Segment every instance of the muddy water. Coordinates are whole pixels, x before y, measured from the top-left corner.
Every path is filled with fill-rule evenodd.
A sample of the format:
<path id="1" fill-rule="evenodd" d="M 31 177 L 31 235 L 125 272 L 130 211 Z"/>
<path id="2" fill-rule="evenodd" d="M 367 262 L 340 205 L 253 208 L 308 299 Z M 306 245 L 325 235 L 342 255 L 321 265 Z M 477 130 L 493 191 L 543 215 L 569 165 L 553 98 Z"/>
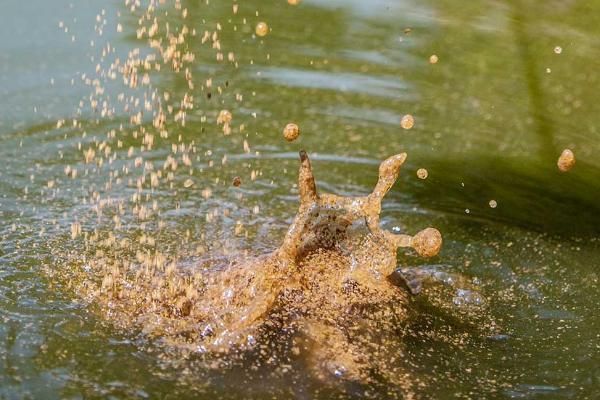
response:
<path id="1" fill-rule="evenodd" d="M 282 2 L 243 2 L 234 15 L 231 2 L 182 2 L 181 10 L 170 6 L 155 37 L 166 41 L 164 21 L 176 32 L 186 23 L 190 31 L 181 45 L 195 57 L 177 72 L 171 63 L 149 73 L 151 87 L 125 88 L 121 72 L 114 81 L 103 75 L 117 56 L 124 62 L 136 47 L 144 57 L 150 50 L 147 37 L 136 39 L 140 11 L 132 11 L 121 2 L 19 2 L 7 0 L 0 16 L 0 137 L 1 177 L 0 392 L 5 397 L 184 397 L 265 398 L 270 396 L 308 398 L 414 395 L 418 398 L 594 398 L 600 381 L 598 350 L 598 199 L 597 64 L 598 4 L 553 2 L 423 2 L 304 1 L 296 7 Z M 215 259 L 266 253 L 278 247 L 298 207 L 297 152 L 303 147 L 309 152 L 320 189 L 345 196 L 368 195 L 376 181 L 379 161 L 405 150 L 409 155 L 399 179 L 383 203 L 382 226 L 394 233 L 412 233 L 433 225 L 444 235 L 444 249 L 433 259 L 419 258 L 409 252 L 398 255 L 398 266 L 427 275 L 419 295 L 408 297 L 406 321 L 377 319 L 386 329 L 365 330 L 364 353 L 401 369 L 410 390 L 381 375 L 352 381 L 311 373 L 314 361 L 301 353 L 293 358 L 280 341 L 257 368 L 251 357 L 227 358 L 214 369 L 196 353 L 178 350 L 164 343 L 168 335 L 148 336 L 143 326 L 127 330 L 85 299 L 85 284 L 106 277 L 91 267 L 137 259 L 136 253 L 165 255 L 165 260 L 189 269 Z M 133 121 L 146 95 L 157 92 L 168 116 L 164 138 L 149 120 Z M 574 150 L 578 162 L 568 174 L 557 171 L 556 160 L 565 147 Z M 300 125 L 301 135 L 294 143 L 283 140 L 282 128 L 291 121 Z M 224 61 L 218 61 L 212 38 L 202 44 L 203 31 L 217 31 Z M 223 108 L 232 112 L 231 135 L 215 121 Z M 194 96 L 193 106 L 185 109 L 185 125 L 175 117 L 186 94 Z M 272 31 L 260 39 L 252 35 L 258 22 L 266 21 Z M 405 114 L 414 115 L 414 128 L 399 127 Z M 175 111 L 169 115 L 164 93 L 168 92 Z M 145 141 L 142 128 L 155 135 L 151 146 Z M 418 168 L 427 168 L 427 180 L 417 179 Z M 165 171 L 154 186 L 151 173 Z M 230 184 L 237 175 L 243 184 L 237 189 Z"/>

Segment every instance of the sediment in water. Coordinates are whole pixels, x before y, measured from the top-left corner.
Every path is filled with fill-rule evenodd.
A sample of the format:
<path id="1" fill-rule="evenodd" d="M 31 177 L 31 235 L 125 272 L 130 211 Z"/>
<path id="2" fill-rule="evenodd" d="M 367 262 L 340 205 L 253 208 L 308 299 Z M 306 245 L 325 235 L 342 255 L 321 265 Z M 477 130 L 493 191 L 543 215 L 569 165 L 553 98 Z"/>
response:
<path id="1" fill-rule="evenodd" d="M 430 227 L 412 236 L 382 231 L 379 222 L 382 199 L 395 182 L 406 157 L 405 152 L 391 157 L 380 164 L 378 181 L 373 192 L 366 196 L 348 197 L 318 193 L 308 156 L 302 150 L 299 176 L 300 208 L 279 249 L 265 256 L 205 262 L 193 268 L 181 268 L 160 254 L 137 254 L 137 262 L 125 263 L 118 257 L 100 257 L 87 264 L 87 271 L 104 271 L 102 280 L 82 279 L 76 290 L 118 326 L 141 329 L 146 336 L 162 339 L 165 343 L 215 358 L 224 358 L 271 347 L 274 341 L 284 341 L 292 354 L 300 354 L 316 377 L 336 376 L 367 382 L 374 369 L 401 385 L 396 369 L 390 367 L 400 350 L 390 359 L 384 349 L 390 347 L 388 333 L 398 329 L 406 315 L 407 293 L 387 279 L 397 268 L 397 249 L 410 247 L 425 257 L 439 253 L 442 241 L 439 231 Z"/>

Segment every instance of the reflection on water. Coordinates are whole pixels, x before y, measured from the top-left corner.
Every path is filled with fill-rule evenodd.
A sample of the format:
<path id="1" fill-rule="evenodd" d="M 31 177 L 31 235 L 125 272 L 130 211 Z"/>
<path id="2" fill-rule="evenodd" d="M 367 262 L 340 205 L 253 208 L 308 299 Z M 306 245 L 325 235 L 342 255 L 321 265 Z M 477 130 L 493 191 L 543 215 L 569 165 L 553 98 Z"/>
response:
<path id="1" fill-rule="evenodd" d="M 285 85 L 289 87 L 314 88 L 319 89 L 332 90 L 342 92 L 354 92 L 368 95 L 401 98 L 407 99 L 402 93 L 407 89 L 405 84 L 389 79 L 381 78 L 376 78 L 365 75 L 344 73 L 329 73 L 314 71 L 306 71 L 275 68 L 260 71 L 260 77 L 268 80 L 277 85 Z"/>
<path id="2" fill-rule="evenodd" d="M 144 37 L 136 40 L 140 12 L 118 2 L 21 2 L 6 0 L 0 18 L 0 142 L 0 215 L 5 223 L 0 226 L 0 320 L 0 393 L 7 398 L 104 396 L 137 397 L 216 395 L 223 397 L 261 397 L 266 390 L 279 397 L 364 397 L 364 386 L 341 388 L 305 377 L 306 365 L 273 361 L 260 367 L 233 363 L 215 374 L 191 355 L 170 354 L 161 344 L 110 324 L 80 302 L 74 260 L 133 260 L 139 254 L 161 253 L 188 269 L 211 257 L 263 253 L 278 247 L 297 203 L 296 156 L 299 147 L 309 149 L 323 190 L 344 195 L 366 195 L 377 178 L 376 161 L 403 150 L 411 154 L 401 181 L 402 190 L 392 189 L 384 205 L 381 224 L 389 231 L 412 232 L 430 224 L 444 232 L 445 246 L 431 266 L 420 265 L 400 254 L 398 264 L 441 279 L 460 279 L 456 286 L 424 280 L 421 294 L 411 297 L 406 324 L 388 322 L 402 333 L 402 342 L 383 335 L 379 342 L 409 370 L 416 397 L 592 398 L 600 379 L 597 351 L 598 219 L 598 140 L 596 91 L 598 2 L 424 2 L 310 1 L 292 7 L 285 2 L 243 2 L 234 15 L 231 2 L 180 2 L 181 9 L 170 6 L 155 29 L 153 18 L 143 19 Z M 564 147 L 574 149 L 578 162 L 569 173 L 559 174 L 555 161 Z M 293 144 L 282 140 L 281 129 L 290 121 L 298 123 L 303 133 Z M 463 312 L 453 303 L 480 299 L 485 299 L 484 313 Z M 215 119 L 223 108 L 232 112 L 231 134 L 226 137 Z M 401 394 L 391 384 L 366 393 L 374 398 Z M 273 30 L 264 38 L 253 37 L 254 25 L 264 19 Z M 410 131 L 398 128 L 403 114 L 415 115 L 415 125 Z M 153 28 L 157 59 L 151 60 L 148 34 Z M 127 243 L 128 252 L 106 251 L 111 243 Z M 416 169 L 427 168 L 427 180 L 417 179 Z M 230 186 L 235 175 L 242 177 L 239 189 Z M 428 62 L 432 53 L 440 57 L 436 65 Z"/>

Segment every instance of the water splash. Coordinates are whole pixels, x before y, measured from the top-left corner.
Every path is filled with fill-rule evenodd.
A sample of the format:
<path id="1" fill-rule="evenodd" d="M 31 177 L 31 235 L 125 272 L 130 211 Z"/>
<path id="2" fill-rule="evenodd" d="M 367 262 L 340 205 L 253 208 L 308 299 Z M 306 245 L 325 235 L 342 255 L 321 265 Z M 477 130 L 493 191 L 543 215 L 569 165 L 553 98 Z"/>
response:
<path id="1" fill-rule="evenodd" d="M 168 344 L 210 357 L 213 363 L 253 351 L 270 347 L 274 343 L 288 340 L 291 353 L 301 353 L 317 378 L 335 377 L 369 383 L 373 370 L 405 388 L 408 383 L 398 373 L 398 366 L 381 353 L 384 346 L 391 347 L 390 338 L 383 333 L 396 331 L 406 316 L 407 293 L 386 279 L 396 270 L 396 249 L 410 247 L 423 256 L 435 256 L 442 246 L 441 234 L 435 228 L 427 228 L 413 236 L 388 232 L 380 228 L 379 219 L 382 199 L 393 185 L 406 158 L 405 152 L 391 157 L 380 164 L 378 181 L 373 192 L 367 196 L 349 197 L 318 193 L 308 156 L 302 150 L 299 176 L 300 208 L 279 249 L 270 254 L 256 257 L 231 257 L 225 260 L 207 258 L 198 265 L 180 265 L 163 254 L 138 252 L 133 263 L 98 250 L 95 257 L 89 260 L 74 281 L 76 290 L 110 320 L 122 327 L 141 329 L 144 335 L 160 339 Z M 95 245 L 110 246 L 118 252 L 126 252 L 129 245 L 110 237 Z"/>

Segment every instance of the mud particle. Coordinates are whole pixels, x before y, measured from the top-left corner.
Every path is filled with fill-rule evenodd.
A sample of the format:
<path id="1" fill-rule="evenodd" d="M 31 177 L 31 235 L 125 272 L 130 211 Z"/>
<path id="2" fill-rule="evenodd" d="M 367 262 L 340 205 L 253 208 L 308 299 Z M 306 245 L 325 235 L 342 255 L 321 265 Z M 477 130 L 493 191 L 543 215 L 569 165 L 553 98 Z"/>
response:
<path id="1" fill-rule="evenodd" d="M 268 25 L 264 22 L 259 22 L 256 26 L 255 31 L 256 35 L 262 37 L 266 36 L 268 34 L 269 30 L 269 29 Z"/>
<path id="2" fill-rule="evenodd" d="M 223 123 L 227 124 L 231 122 L 232 118 L 232 115 L 230 111 L 226 110 L 221 110 L 218 116 L 217 121 L 218 124 L 223 124 Z"/>
<path id="3" fill-rule="evenodd" d="M 293 123 L 288 123 L 290 124 L 287 124 L 283 131 L 283 135 L 286 140 L 291 142 L 295 140 L 299 137 L 300 133 L 299 127 L 297 124 Z"/>
<path id="4" fill-rule="evenodd" d="M 562 172 L 566 172 L 572 169 L 576 161 L 575 162 L 575 157 L 573 152 L 569 149 L 568 149 L 563 150 L 563 151 L 558 159 L 557 163 L 558 169 Z"/>
<path id="5" fill-rule="evenodd" d="M 441 248 L 442 244 L 442 238 L 441 234 L 437 229 L 433 228 L 426 228 L 415 235 L 412 240 L 412 247 L 416 250 L 418 254 L 424 257 L 430 257 L 434 256 L 438 254 Z"/>
<path id="6" fill-rule="evenodd" d="M 414 118 L 412 115 L 408 114 L 406 115 L 404 115 L 401 120 L 401 124 L 402 128 L 407 129 L 407 130 L 412 128 L 414 125 Z"/>

